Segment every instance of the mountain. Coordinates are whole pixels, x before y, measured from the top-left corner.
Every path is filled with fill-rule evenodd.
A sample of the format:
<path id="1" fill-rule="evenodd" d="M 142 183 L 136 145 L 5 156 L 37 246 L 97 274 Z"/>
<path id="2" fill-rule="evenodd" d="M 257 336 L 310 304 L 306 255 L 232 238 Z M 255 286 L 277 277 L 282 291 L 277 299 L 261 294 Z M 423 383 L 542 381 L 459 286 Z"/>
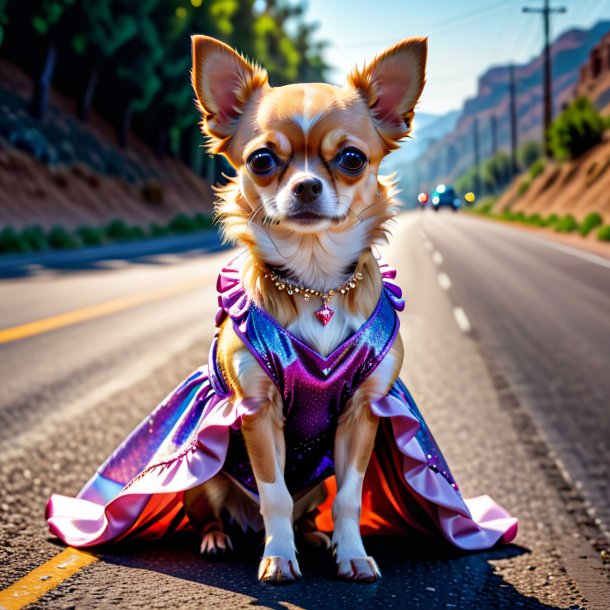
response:
<path id="1" fill-rule="evenodd" d="M 420 190 L 427 190 L 438 181 L 450 182 L 474 164 L 474 127 L 477 123 L 481 160 L 489 157 L 493 152 L 492 123 L 495 122 L 497 149 L 509 149 L 510 141 L 509 95 L 510 65 L 490 67 L 479 79 L 477 95 L 465 102 L 453 129 L 435 138 L 402 172 L 404 177 L 400 185 L 410 198 Z M 551 45 L 554 113 L 560 111 L 563 106 L 572 99 L 579 77 L 580 66 L 585 63 L 591 50 L 610 29 L 610 20 L 597 23 L 590 30 L 572 29 L 559 36 Z M 518 121 L 518 143 L 541 139 L 543 116 L 543 58 L 541 54 L 525 64 L 515 66 L 516 97 Z M 428 130 L 434 125 L 429 123 Z"/>
<path id="2" fill-rule="evenodd" d="M 416 112 L 413 122 L 413 131 L 410 139 L 402 143 L 400 148 L 392 153 L 383 163 L 382 171 L 389 173 L 396 171 L 400 171 L 405 164 L 409 163 L 425 152 L 427 148 L 437 140 L 453 130 L 460 115 L 460 111 L 454 110 L 442 115 L 438 115 Z"/>

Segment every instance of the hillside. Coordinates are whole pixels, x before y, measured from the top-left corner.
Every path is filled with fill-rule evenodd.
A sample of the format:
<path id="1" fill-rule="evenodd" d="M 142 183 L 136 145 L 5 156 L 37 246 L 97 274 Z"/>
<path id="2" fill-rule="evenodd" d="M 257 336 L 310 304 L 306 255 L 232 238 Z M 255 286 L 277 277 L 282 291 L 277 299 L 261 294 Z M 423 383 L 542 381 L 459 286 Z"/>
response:
<path id="1" fill-rule="evenodd" d="M 489 69 L 479 79 L 477 96 L 465 102 L 455 129 L 431 144 L 419 158 L 409 166 L 403 187 L 409 185 L 408 195 L 412 195 L 415 189 L 424 190 L 438 180 L 452 181 L 474 163 L 473 126 L 477 120 L 481 155 L 484 158 L 492 153 L 492 119 L 496 121 L 496 139 L 498 148 L 508 148 L 510 140 L 509 101 L 510 66 L 497 66 Z M 580 66 L 587 61 L 590 51 L 610 28 L 610 20 L 598 23 L 589 30 L 572 29 L 559 36 L 552 45 L 551 52 L 552 58 L 554 111 L 558 112 L 573 96 L 578 79 Z M 524 65 L 515 66 L 516 98 L 518 113 L 518 139 L 520 143 L 541 138 L 542 122 L 542 69 L 543 59 L 541 54 Z"/>
<path id="2" fill-rule="evenodd" d="M 493 207 L 498 212 L 508 209 L 515 212 L 523 211 L 528 215 L 538 213 L 545 217 L 554 214 L 560 215 L 572 214 L 577 221 L 582 221 L 589 212 L 598 212 L 610 223 L 610 137 L 575 160 L 559 165 L 552 163 L 547 164 L 545 170 L 531 185 L 525 194 L 519 196 L 520 183 L 524 178 L 518 178 Z"/>
<path id="3" fill-rule="evenodd" d="M 148 148 L 131 135 L 128 149 L 122 149 L 116 144 L 115 131 L 95 113 L 86 124 L 76 120 L 73 102 L 52 90 L 48 116 L 42 121 L 32 120 L 26 108 L 32 88 L 31 78 L 13 65 L 0 60 L 0 208 L 0 226 L 11 225 L 18 228 L 31 224 L 38 224 L 45 228 L 59 224 L 70 228 L 80 224 L 101 225 L 116 217 L 138 224 L 146 224 L 151 221 L 165 222 L 180 212 L 211 214 L 213 195 L 209 183 L 180 161 L 167 156 L 160 159 Z"/>

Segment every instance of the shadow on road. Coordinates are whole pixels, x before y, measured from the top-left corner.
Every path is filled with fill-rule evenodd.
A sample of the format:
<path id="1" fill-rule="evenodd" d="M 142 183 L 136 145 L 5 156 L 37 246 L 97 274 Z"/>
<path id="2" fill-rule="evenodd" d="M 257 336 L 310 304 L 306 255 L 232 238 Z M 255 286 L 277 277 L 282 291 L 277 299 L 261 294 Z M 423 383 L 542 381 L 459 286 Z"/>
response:
<path id="1" fill-rule="evenodd" d="M 196 537 L 185 535 L 163 543 L 112 546 L 113 554 L 100 553 L 101 560 L 109 564 L 155 572 L 247 596 L 252 606 L 283 610 L 291 605 L 302 608 L 401 608 L 435 610 L 453 608 L 470 610 L 527 608 L 534 610 L 558 610 L 561 606 L 549 606 L 532 597 L 524 596 L 495 572 L 491 561 L 510 559 L 530 552 L 521 546 L 509 545 L 479 553 L 462 553 L 431 540 L 423 541 L 376 537 L 366 541 L 368 551 L 377 559 L 383 574 L 382 581 L 372 585 L 336 581 L 334 563 L 330 551 L 305 551 L 298 556 L 304 579 L 296 584 L 281 587 L 259 584 L 256 579 L 256 572 L 263 545 L 262 537 L 246 537 L 238 547 L 242 550 L 223 562 L 211 562 L 198 556 Z"/>

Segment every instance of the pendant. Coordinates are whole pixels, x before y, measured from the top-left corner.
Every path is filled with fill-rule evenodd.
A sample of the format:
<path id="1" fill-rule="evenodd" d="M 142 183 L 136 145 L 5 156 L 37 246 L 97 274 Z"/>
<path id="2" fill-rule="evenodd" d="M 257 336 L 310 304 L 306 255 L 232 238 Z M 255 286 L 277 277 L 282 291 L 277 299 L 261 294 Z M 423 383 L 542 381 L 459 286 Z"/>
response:
<path id="1" fill-rule="evenodd" d="M 334 310 L 329 307 L 325 302 L 319 310 L 315 311 L 315 315 L 324 327 L 330 322 L 330 321 L 334 314 Z"/>

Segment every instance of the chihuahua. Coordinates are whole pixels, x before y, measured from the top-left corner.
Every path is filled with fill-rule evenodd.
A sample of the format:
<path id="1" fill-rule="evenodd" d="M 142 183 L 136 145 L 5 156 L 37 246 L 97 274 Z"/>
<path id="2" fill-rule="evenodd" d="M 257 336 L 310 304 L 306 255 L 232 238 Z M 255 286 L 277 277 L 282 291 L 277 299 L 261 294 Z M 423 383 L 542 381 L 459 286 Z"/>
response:
<path id="1" fill-rule="evenodd" d="M 226 186 L 220 187 L 216 211 L 224 237 L 245 247 L 247 253 L 240 277 L 250 301 L 315 352 L 326 357 L 364 324 L 376 307 L 382 292 L 382 276 L 371 246 L 385 239 L 389 220 L 397 213 L 393 181 L 378 175 L 381 160 L 411 131 L 414 109 L 424 87 L 427 46 L 426 38 L 408 38 L 385 51 L 370 63 L 351 72 L 344 87 L 315 83 L 270 87 L 265 69 L 253 64 L 220 41 L 204 36 L 194 36 L 192 80 L 210 153 L 222 154 L 237 171 Z M 246 401 L 250 408 L 240 425 L 259 495 L 254 498 L 223 472 L 186 496 L 187 510 L 194 515 L 200 498 L 215 507 L 216 519 L 203 525 L 202 552 L 211 556 L 232 546 L 218 515 L 225 508 L 235 519 L 259 520 L 265 531 L 265 546 L 257 577 L 264 582 L 291 582 L 301 577 L 296 554 L 294 523 L 301 519 L 312 527 L 304 528 L 308 541 L 324 541 L 324 534 L 314 531 L 313 520 L 307 516 L 324 497 L 314 491 L 303 497 L 292 497 L 284 476 L 286 449 L 282 398 L 272 380 L 239 338 L 230 323 L 224 322 L 218 332 L 217 359 L 231 393 L 231 401 Z M 334 438 L 334 463 L 337 491 L 332 510 L 334 525 L 332 540 L 339 578 L 372 583 L 381 576 L 377 563 L 366 553 L 359 530 L 363 482 L 376 437 L 378 422 L 368 405 L 386 395 L 398 377 L 404 354 L 399 334 L 385 358 L 349 399 L 339 418 Z"/>

